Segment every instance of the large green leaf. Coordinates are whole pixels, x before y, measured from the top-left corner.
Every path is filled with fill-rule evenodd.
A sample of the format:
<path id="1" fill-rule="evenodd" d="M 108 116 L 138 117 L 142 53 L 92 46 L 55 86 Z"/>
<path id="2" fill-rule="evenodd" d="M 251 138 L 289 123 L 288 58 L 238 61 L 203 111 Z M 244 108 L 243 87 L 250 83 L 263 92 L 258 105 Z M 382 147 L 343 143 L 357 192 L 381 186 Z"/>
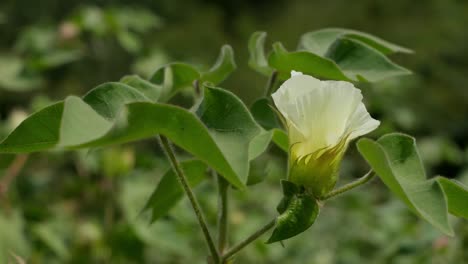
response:
<path id="1" fill-rule="evenodd" d="M 248 43 L 249 57 L 249 61 L 248 63 L 251 68 L 265 75 L 270 75 L 274 70 L 268 65 L 268 61 L 265 52 L 264 48 L 266 36 L 267 36 L 266 32 L 254 32 L 251 36 Z"/>
<path id="2" fill-rule="evenodd" d="M 258 127 L 257 133 L 251 131 L 252 126 L 244 129 L 241 138 L 248 138 L 256 144 L 242 144 L 244 148 L 237 146 L 238 153 L 229 150 L 229 142 L 223 141 L 220 137 L 213 140 L 206 126 L 190 111 L 174 106 L 150 103 L 148 98 L 132 87 L 119 83 L 112 83 L 99 86 L 91 91 L 84 97 L 84 101 L 76 97 L 69 97 L 64 101 L 45 108 L 29 117 L 8 136 L 0 145 L 0 153 L 12 153 L 41 151 L 56 147 L 67 148 L 78 148 L 97 147 L 149 138 L 161 133 L 172 141 L 215 169 L 232 184 L 239 188 L 243 188 L 248 168 L 249 155 L 256 155 L 266 148 L 266 138 L 260 136 L 263 131 Z"/>
<path id="3" fill-rule="evenodd" d="M 377 141 L 366 139 L 359 140 L 357 144 L 359 151 L 392 192 L 396 194 L 411 210 L 446 234 L 453 235 L 453 231 L 448 220 L 448 212 L 457 215 L 467 217 L 468 205 L 465 200 L 468 196 L 467 188 L 458 183 L 451 182 L 450 180 L 441 178 L 427 179 L 418 153 L 416 147 L 414 138 L 406 135 L 394 133 L 384 136 Z"/>
<path id="4" fill-rule="evenodd" d="M 223 89 L 205 86 L 203 99 L 199 105 L 196 112 L 200 119 L 208 128 L 212 137 L 216 142 L 227 159 L 241 179 L 246 183 L 249 169 L 249 161 L 256 157 L 265 150 L 269 143 L 271 138 L 271 134 L 262 129 L 255 121 L 247 108 L 239 98 L 230 92 Z"/>
<path id="5" fill-rule="evenodd" d="M 234 53 L 231 46 L 225 44 L 221 49 L 220 55 L 215 63 L 210 70 L 202 74 L 201 79 L 202 81 L 206 81 L 211 83 L 215 85 L 219 84 L 227 78 L 237 67 L 234 60 Z"/>
<path id="6" fill-rule="evenodd" d="M 207 129 L 194 114 L 185 109 L 176 106 L 161 104 L 157 104 L 142 102 L 127 104 L 117 119 L 112 129 L 103 137 L 88 143 L 78 146 L 73 146 L 78 148 L 95 147 L 128 142 L 149 138 L 159 134 L 167 137 L 173 142 L 209 165 L 219 172 L 223 176 L 232 184 L 239 188 L 243 188 L 243 184 L 239 177 L 244 178 L 236 173 L 243 170 L 242 164 L 235 162 L 230 164 L 224 154 L 223 146 L 218 146 L 217 143 L 210 134 Z"/>
<path id="7" fill-rule="evenodd" d="M 412 51 L 408 49 L 389 42 L 366 33 L 354 30 L 339 28 L 329 28 L 306 33 L 300 38 L 299 45 L 299 50 L 306 50 L 323 57 L 327 52 L 330 46 L 338 39 L 342 37 L 358 40 L 370 46 L 385 55 L 397 52 L 407 53 L 411 53 Z"/>
<path id="8" fill-rule="evenodd" d="M 169 169 L 164 175 L 149 199 L 145 207 L 145 210 L 152 209 L 152 221 L 155 221 L 161 217 L 166 215 L 172 207 L 176 205 L 183 197 L 184 193 L 177 178 L 173 169 Z M 199 184 L 206 178 L 207 172 L 207 166 L 202 162 L 198 160 L 188 160 L 180 163 L 183 171 L 187 177 L 189 184 L 192 188 Z"/>
<path id="9" fill-rule="evenodd" d="M 172 63 L 164 66 L 160 68 L 154 73 L 149 81 L 163 88 L 160 99 L 163 102 L 168 100 L 178 92 L 182 89 L 189 87 L 192 85 L 194 81 L 200 79 L 200 74 L 198 70 L 194 67 L 188 64 L 182 63 Z"/>
<path id="10" fill-rule="evenodd" d="M 324 56 L 334 61 L 347 77 L 354 80 L 374 82 L 382 80 L 390 77 L 410 74 L 410 71 L 394 63 L 384 55 L 375 49 L 362 42 L 361 41 L 346 37 L 340 37 L 330 47 Z"/>
<path id="11" fill-rule="evenodd" d="M 280 42 L 273 44 L 273 50 L 267 59 L 270 66 L 279 72 L 279 78 L 284 80 L 290 77 L 290 72 L 293 70 L 317 77 L 327 79 L 351 81 L 341 70 L 335 62 L 329 59 L 317 55 L 307 51 L 288 52 L 282 45 Z"/>
<path id="12" fill-rule="evenodd" d="M 319 207 L 317 202 L 312 195 L 301 192 L 298 186 L 290 182 L 282 180 L 282 184 L 284 197 L 278 206 L 278 211 L 281 215 L 277 217 L 275 228 L 271 236 L 266 243 L 272 243 L 290 238 L 303 232 L 313 225 L 319 213 Z"/>

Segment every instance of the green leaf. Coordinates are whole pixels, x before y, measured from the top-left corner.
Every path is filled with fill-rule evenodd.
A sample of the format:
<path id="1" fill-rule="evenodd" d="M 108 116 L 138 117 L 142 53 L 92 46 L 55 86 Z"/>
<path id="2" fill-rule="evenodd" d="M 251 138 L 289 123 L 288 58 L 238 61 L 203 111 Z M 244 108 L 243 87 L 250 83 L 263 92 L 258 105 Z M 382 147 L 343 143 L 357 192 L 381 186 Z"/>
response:
<path id="1" fill-rule="evenodd" d="M 188 64 L 182 63 L 172 63 L 164 66 L 158 69 L 153 75 L 150 79 L 150 82 L 162 87 L 162 92 L 161 96 L 160 101 L 164 102 L 168 100 L 183 88 L 191 87 L 194 81 L 200 79 L 200 74 L 198 70 L 194 67 Z"/>
<path id="2" fill-rule="evenodd" d="M 144 210 L 152 209 L 152 217 L 151 221 L 153 222 L 161 217 L 166 215 L 172 207 L 173 207 L 182 199 L 184 194 L 182 188 L 179 183 L 173 169 L 169 169 L 164 175 L 158 184 L 155 190 L 152 194 L 147 203 Z M 207 166 L 202 162 L 198 160 L 188 160 L 180 163 L 184 172 L 187 177 L 190 187 L 194 188 L 206 178 L 207 172 Z"/>
<path id="3" fill-rule="evenodd" d="M 307 230 L 315 221 L 319 213 L 319 207 L 317 201 L 312 196 L 305 193 L 301 193 L 299 187 L 290 182 L 282 180 L 282 184 L 284 197 L 277 208 L 280 214 L 277 219 L 275 228 L 271 236 L 266 243 L 272 243 L 290 238 L 299 234 Z"/>
<path id="4" fill-rule="evenodd" d="M 266 32 L 254 32 L 251 36 L 248 43 L 249 56 L 249 60 L 248 65 L 253 69 L 265 75 L 272 75 L 273 69 L 268 65 L 268 61 L 264 49 L 265 41 L 267 34 Z"/>
<path id="5" fill-rule="evenodd" d="M 207 127 L 212 137 L 220 148 L 224 155 L 243 182 L 246 182 L 249 170 L 249 161 L 256 157 L 265 150 L 270 140 L 271 136 L 260 127 L 255 121 L 247 108 L 238 97 L 226 90 L 212 87 L 205 87 L 204 92 L 204 97 L 196 112 L 200 119 Z"/>
<path id="6" fill-rule="evenodd" d="M 306 50 L 323 57 L 327 52 L 330 46 L 338 39 L 342 37 L 346 37 L 352 39 L 354 39 L 366 44 L 380 52 L 386 55 L 397 52 L 408 53 L 412 53 L 412 51 L 408 49 L 389 42 L 366 33 L 354 30 L 339 28 L 329 28 L 306 33 L 300 38 L 299 45 L 299 50 Z"/>
<path id="7" fill-rule="evenodd" d="M 441 184 L 447 198 L 448 205 L 448 209 L 450 213 L 456 216 L 461 217 L 468 219 L 468 187 L 459 182 L 455 180 L 451 180 L 440 176 L 436 178 L 437 182 Z"/>
<path id="8" fill-rule="evenodd" d="M 269 130 L 276 128 L 280 128 L 281 126 L 276 114 L 272 107 L 270 100 L 266 98 L 260 98 L 254 102 L 250 108 L 250 110 L 252 114 L 255 119 L 264 129 Z"/>
<path id="9" fill-rule="evenodd" d="M 448 220 L 448 210 L 447 199 L 441 184 L 434 180 L 427 180 L 425 174 L 419 155 L 417 151 L 414 138 L 406 135 L 394 133 L 386 135 L 375 141 L 368 139 L 360 139 L 357 144 L 358 150 L 391 191 L 397 195 L 411 210 L 446 234 L 453 235 L 453 231 Z"/>
<path id="10" fill-rule="evenodd" d="M 213 66 L 209 71 L 202 74 L 201 79 L 202 81 L 206 81 L 212 83 L 213 85 L 217 85 L 224 81 L 237 67 L 234 60 L 234 53 L 232 47 L 229 45 L 225 45 L 221 48 L 221 52 L 217 60 Z"/>
<path id="11" fill-rule="evenodd" d="M 148 98 L 153 102 L 157 102 L 161 95 L 162 91 L 162 87 L 161 87 L 141 78 L 137 75 L 127 75 L 129 76 L 124 76 L 120 81 L 120 82 L 130 86 L 138 91 L 144 95 Z"/>
<path id="12" fill-rule="evenodd" d="M 224 156 L 223 146 L 218 146 L 216 141 L 212 137 L 206 128 L 194 114 L 185 109 L 176 106 L 161 104 L 157 104 L 142 102 L 128 104 L 116 119 L 115 123 L 112 129 L 103 137 L 88 143 L 73 147 L 77 148 L 98 147 L 113 144 L 119 144 L 153 137 L 159 134 L 167 137 L 174 143 L 208 164 L 216 170 L 232 184 L 238 188 L 243 189 L 244 185 L 239 178 L 244 176 L 236 174 L 243 169 L 236 166 L 243 166 L 236 162 L 232 164 L 228 162 L 228 158 Z"/>
<path id="13" fill-rule="evenodd" d="M 252 104 L 251 108 L 251 112 L 257 123 L 261 125 L 265 129 L 272 133 L 271 140 L 279 147 L 287 153 L 289 149 L 289 144 L 288 135 L 282 129 L 276 113 L 270 102 L 267 98 L 260 98 Z"/>
<path id="14" fill-rule="evenodd" d="M 108 83 L 102 84 L 93 89 L 84 96 L 83 100 L 93 108 L 97 112 L 101 115 L 108 119 L 114 119 L 123 106 L 128 103 L 139 101 L 149 101 L 151 100 L 138 90 L 130 86 L 120 83 L 112 83 Z"/>
<path id="15" fill-rule="evenodd" d="M 92 109 L 92 107 L 79 98 L 74 96 L 70 96 L 65 100 L 60 127 L 60 132 L 59 145 L 66 147 L 66 146 L 79 145 L 102 136 L 112 127 L 112 123 Z"/>
<path id="16" fill-rule="evenodd" d="M 150 138 L 160 134 L 164 135 L 177 145 L 189 152 L 215 169 L 233 185 L 240 189 L 244 188 L 250 155 L 258 155 L 259 151 L 266 148 L 265 138 L 260 136 L 264 131 L 258 126 L 252 128 L 252 123 L 241 118 L 241 122 L 247 121 L 246 127 L 240 129 L 240 136 L 243 148 L 236 146 L 240 153 L 229 150 L 229 142 L 223 141 L 219 147 L 217 143 L 222 141 L 222 136 L 214 140 L 206 127 L 191 111 L 175 106 L 149 103 L 147 98 L 132 87 L 119 83 L 111 83 L 99 86 L 91 91 L 84 97 L 84 101 L 76 97 L 69 97 L 64 101 L 48 107 L 32 115 L 17 127 L 0 145 L 0 153 L 12 153 L 40 151 L 56 147 L 67 148 L 79 148 L 98 147 Z M 227 116 L 235 117 L 237 113 L 227 112 Z M 250 147 L 250 141 L 246 144 L 246 138 L 252 141 L 259 136 Z"/>
<path id="17" fill-rule="evenodd" d="M 285 131 L 278 129 L 274 129 L 273 131 L 273 135 L 272 139 L 275 144 L 280 148 L 286 152 L 290 151 L 289 150 L 289 141 L 288 136 Z"/>
<path id="18" fill-rule="evenodd" d="M 378 51 L 360 41 L 346 37 L 341 37 L 332 44 L 325 55 L 325 57 L 334 61 L 348 78 L 355 80 L 374 82 L 382 80 L 391 77 L 410 74 L 410 71 L 394 63 Z"/>
<path id="19" fill-rule="evenodd" d="M 341 70 L 335 62 L 331 60 L 306 51 L 289 52 L 278 42 L 273 45 L 273 50 L 268 59 L 269 65 L 279 72 L 279 78 L 284 80 L 290 77 L 290 73 L 292 70 L 320 78 L 336 80 L 352 81 Z"/>
<path id="20" fill-rule="evenodd" d="M 0 143 L 0 153 L 18 153 L 39 151 L 54 147 L 58 143 L 59 138 L 61 119 L 64 107 L 64 102 L 59 102 L 45 108 L 33 114 L 20 124 L 4 141 Z"/>

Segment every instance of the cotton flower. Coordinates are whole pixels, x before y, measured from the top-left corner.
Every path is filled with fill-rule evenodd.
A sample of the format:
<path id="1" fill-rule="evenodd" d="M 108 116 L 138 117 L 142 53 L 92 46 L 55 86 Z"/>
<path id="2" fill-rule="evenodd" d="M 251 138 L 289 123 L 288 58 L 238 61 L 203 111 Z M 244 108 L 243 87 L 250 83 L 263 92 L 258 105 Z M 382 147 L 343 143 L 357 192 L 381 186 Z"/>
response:
<path id="1" fill-rule="evenodd" d="M 284 82 L 281 86 L 272 96 L 275 104 L 282 116 L 288 130 L 290 147 L 289 164 L 289 180 L 300 186 L 304 187 L 318 199 L 333 189 L 338 178 L 338 171 L 339 165 L 350 141 L 358 137 L 366 134 L 377 128 L 380 122 L 370 116 L 362 102 L 362 95 L 359 89 L 355 88 L 352 83 L 341 81 L 321 81 L 313 77 L 292 71 L 290 79 Z"/>

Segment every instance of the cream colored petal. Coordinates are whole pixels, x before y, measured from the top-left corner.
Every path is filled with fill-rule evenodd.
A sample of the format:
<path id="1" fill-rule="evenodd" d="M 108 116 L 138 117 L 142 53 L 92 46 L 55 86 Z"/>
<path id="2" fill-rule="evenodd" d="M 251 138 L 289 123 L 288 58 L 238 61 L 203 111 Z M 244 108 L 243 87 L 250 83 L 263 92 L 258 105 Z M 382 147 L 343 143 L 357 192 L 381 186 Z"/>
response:
<path id="1" fill-rule="evenodd" d="M 302 156 L 307 155 L 321 149 L 332 147 L 336 145 L 346 137 L 348 141 L 365 134 L 373 130 L 379 125 L 378 121 L 371 118 L 362 102 L 361 90 L 355 88 L 352 83 L 341 81 L 321 81 L 310 76 L 306 75 L 295 75 L 292 73 L 293 77 L 286 81 L 272 96 L 276 106 L 285 118 L 288 124 L 290 144 L 295 144 L 295 156 Z"/>
<path id="2" fill-rule="evenodd" d="M 374 130 L 379 126 L 380 122 L 377 120 L 373 119 L 367 111 L 364 104 L 361 102 L 351 118 L 348 123 L 347 130 L 347 134 L 349 134 L 348 140 L 349 141 L 365 134 L 369 133 Z"/>

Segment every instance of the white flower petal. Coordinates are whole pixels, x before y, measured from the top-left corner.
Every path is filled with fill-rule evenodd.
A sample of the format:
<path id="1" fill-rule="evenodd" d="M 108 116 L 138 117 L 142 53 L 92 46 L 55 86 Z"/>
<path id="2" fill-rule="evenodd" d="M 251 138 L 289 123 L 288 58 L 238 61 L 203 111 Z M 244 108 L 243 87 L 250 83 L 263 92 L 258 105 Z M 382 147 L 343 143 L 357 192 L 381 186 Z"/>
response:
<path id="1" fill-rule="evenodd" d="M 340 81 L 321 81 L 310 76 L 306 75 L 295 75 L 285 82 L 272 96 L 276 106 L 285 118 L 288 124 L 290 144 L 296 144 L 295 148 L 296 156 L 303 156 L 314 152 L 320 149 L 332 147 L 336 145 L 346 137 L 348 141 L 365 134 L 373 130 L 379 125 L 378 121 L 371 118 L 362 102 L 362 96 L 360 90 L 355 88 L 351 83 Z"/>
<path id="2" fill-rule="evenodd" d="M 366 134 L 374 130 L 379 126 L 380 122 L 372 118 L 367 111 L 364 104 L 361 102 L 351 118 L 348 123 L 347 130 L 347 134 L 349 134 L 348 140 L 349 141 L 358 137 Z"/>

